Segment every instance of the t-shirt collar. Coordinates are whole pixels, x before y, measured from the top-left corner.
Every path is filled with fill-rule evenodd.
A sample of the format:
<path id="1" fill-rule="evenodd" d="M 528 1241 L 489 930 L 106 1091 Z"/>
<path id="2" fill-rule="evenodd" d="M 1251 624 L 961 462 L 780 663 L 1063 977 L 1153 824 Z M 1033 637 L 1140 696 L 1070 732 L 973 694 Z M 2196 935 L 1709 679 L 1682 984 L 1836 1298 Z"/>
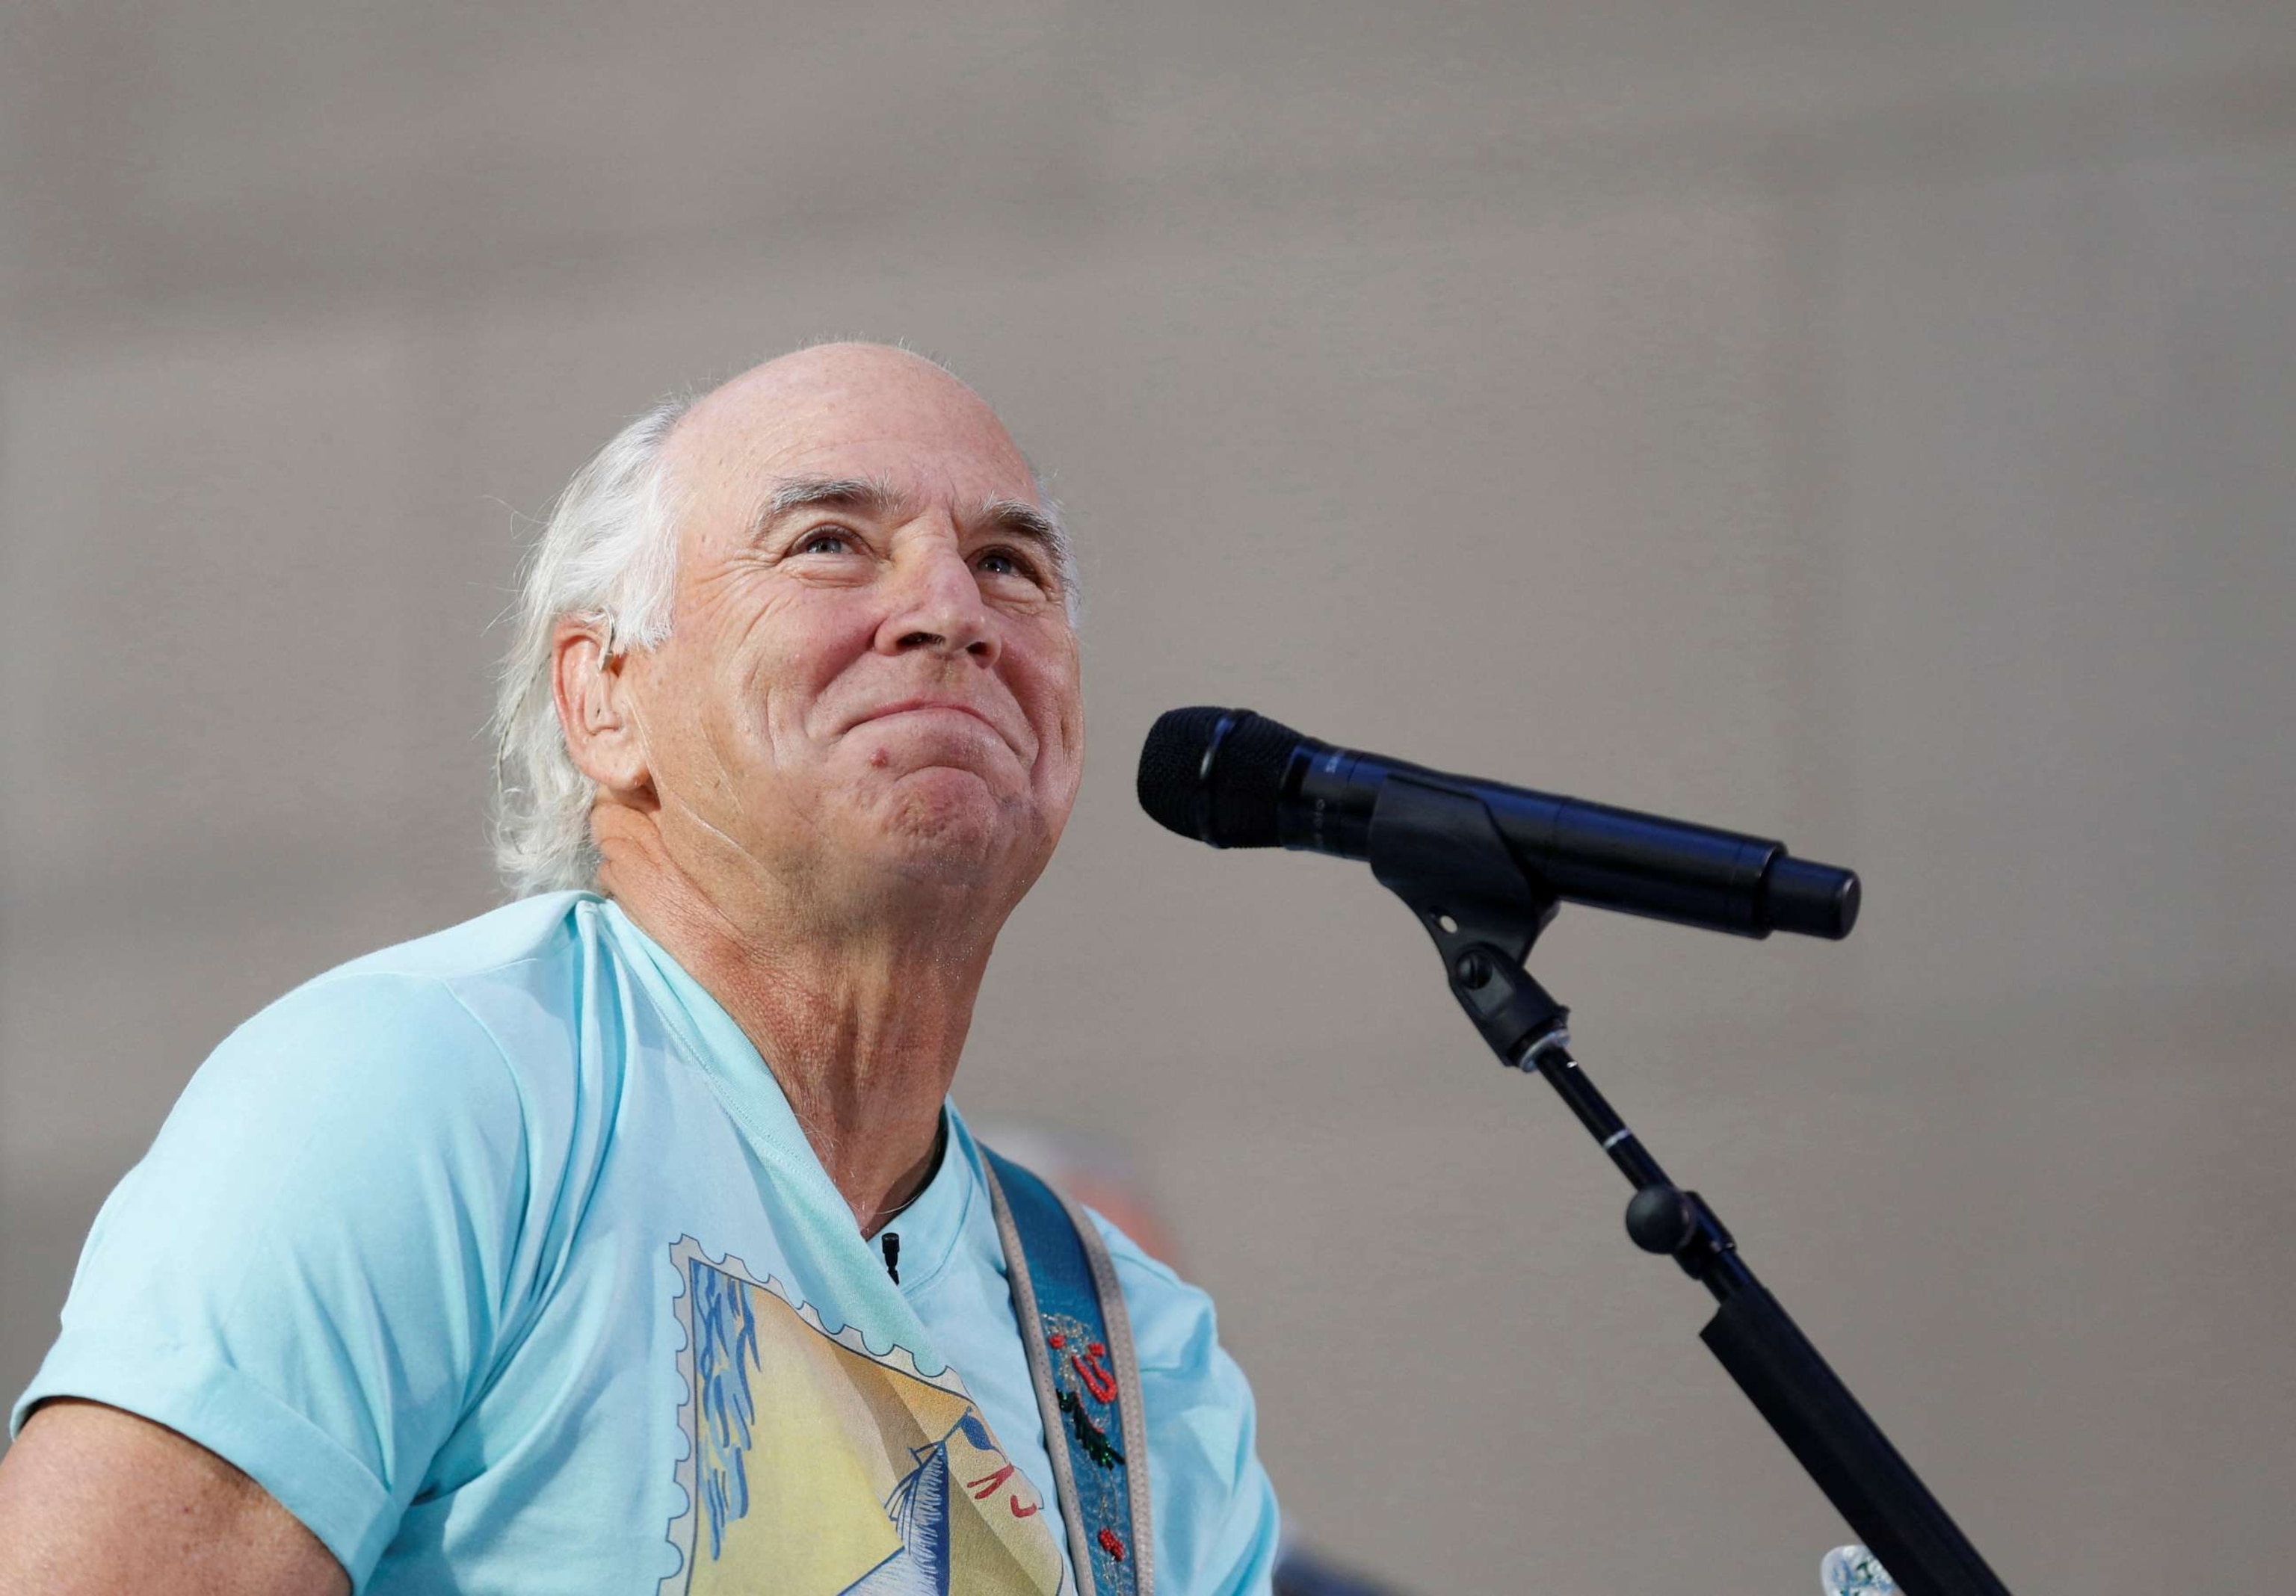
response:
<path id="1" fill-rule="evenodd" d="M 611 899 L 601 899 L 603 915 L 612 934 L 644 975 L 651 971 L 662 988 L 655 993 L 660 1008 L 710 1077 L 720 1101 L 758 1152 L 788 1176 L 815 1188 L 814 1198 L 834 1210 L 847 1206 L 795 1117 L 779 1082 L 741 1027 L 707 989 Z M 961 1235 L 980 1182 L 979 1151 L 952 1103 L 945 1101 L 942 1110 L 948 1134 L 939 1166 L 913 1203 L 883 1228 L 899 1235 L 899 1276 L 904 1292 L 922 1288 L 945 1266 Z"/>

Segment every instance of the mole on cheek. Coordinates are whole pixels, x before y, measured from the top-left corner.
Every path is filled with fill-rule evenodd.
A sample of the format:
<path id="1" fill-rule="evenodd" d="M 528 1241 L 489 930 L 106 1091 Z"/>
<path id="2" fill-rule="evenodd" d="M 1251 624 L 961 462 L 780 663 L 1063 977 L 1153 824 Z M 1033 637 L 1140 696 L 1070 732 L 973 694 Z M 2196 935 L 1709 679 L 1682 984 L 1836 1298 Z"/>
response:
<path id="1" fill-rule="evenodd" d="M 887 749 L 881 746 L 873 750 L 868 762 L 872 766 L 881 768 L 886 766 L 890 762 L 890 756 Z"/>

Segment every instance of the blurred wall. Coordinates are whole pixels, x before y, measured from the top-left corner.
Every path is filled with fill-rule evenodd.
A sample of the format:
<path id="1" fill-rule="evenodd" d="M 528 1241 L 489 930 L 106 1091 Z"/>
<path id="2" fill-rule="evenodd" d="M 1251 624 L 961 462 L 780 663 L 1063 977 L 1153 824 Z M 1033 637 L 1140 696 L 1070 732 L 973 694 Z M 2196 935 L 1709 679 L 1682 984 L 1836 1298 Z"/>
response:
<path id="1" fill-rule="evenodd" d="M 12 6 L 0 24 L 0 1389 L 17 1390 L 42 1355 L 86 1224 L 209 1048 L 249 1011 L 324 966 L 485 909 L 488 676 L 527 519 L 622 418 L 663 390 L 831 331 L 906 338 L 947 358 L 1000 407 L 1075 512 L 1088 563 L 1089 778 L 1061 858 L 1006 934 L 958 1089 L 973 1110 L 1128 1134 L 1261 1397 L 1263 1451 L 1296 1525 L 1335 1552 L 1428 1590 L 1805 1592 L 1842 1526 L 1695 1341 L 1704 1296 L 1621 1235 L 1622 1187 L 1542 1084 L 1500 1072 L 1457 1016 L 1420 934 L 1363 871 L 1301 857 L 1213 855 L 1149 826 L 1128 790 L 1138 738 L 1173 703 L 1240 700 L 1329 738 L 1768 834 L 1865 872 L 1867 914 L 1847 945 L 1753 944 L 1567 912 L 1538 956 L 1597 1079 L 1678 1175 L 1697 1186 L 2014 1589 L 2143 1593 L 2296 1562 L 2287 1140 L 2296 1128 L 2291 607 L 2296 601 L 2296 15 L 2284 4 L 1685 4 L 569 8 L 518 20 L 432 3 L 347 9 L 256 0 L 233 7 Z"/>

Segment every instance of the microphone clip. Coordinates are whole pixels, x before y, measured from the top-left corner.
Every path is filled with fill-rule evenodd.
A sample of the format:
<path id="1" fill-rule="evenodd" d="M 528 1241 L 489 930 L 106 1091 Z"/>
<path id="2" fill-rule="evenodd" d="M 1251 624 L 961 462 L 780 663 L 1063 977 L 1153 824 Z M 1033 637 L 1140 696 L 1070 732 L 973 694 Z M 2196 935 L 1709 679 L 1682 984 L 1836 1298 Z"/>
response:
<path id="1" fill-rule="evenodd" d="M 1373 814 L 1367 857 L 1375 878 L 1410 906 L 1444 959 L 1452 993 L 1496 1054 L 1514 1067 L 1535 1072 L 1540 1052 L 1568 1042 L 1568 1011 L 1522 967 L 1537 938 L 1557 913 L 1560 897 L 1518 862 L 1480 798 L 1400 771 L 1387 778 Z"/>

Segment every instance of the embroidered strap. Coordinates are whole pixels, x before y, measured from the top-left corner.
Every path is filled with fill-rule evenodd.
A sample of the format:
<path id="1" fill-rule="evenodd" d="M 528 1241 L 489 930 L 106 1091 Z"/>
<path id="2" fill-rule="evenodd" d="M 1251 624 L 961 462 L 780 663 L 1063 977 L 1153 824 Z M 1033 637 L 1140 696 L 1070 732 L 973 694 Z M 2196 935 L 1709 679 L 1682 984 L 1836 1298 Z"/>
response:
<path id="1" fill-rule="evenodd" d="M 1137 1366 L 1124 1300 L 1104 1243 L 1088 1216 L 1028 1170 L 984 1148 L 988 1186 L 1078 1577 L 1095 1596 L 1152 1596 L 1152 1546 L 1146 1445 Z"/>

